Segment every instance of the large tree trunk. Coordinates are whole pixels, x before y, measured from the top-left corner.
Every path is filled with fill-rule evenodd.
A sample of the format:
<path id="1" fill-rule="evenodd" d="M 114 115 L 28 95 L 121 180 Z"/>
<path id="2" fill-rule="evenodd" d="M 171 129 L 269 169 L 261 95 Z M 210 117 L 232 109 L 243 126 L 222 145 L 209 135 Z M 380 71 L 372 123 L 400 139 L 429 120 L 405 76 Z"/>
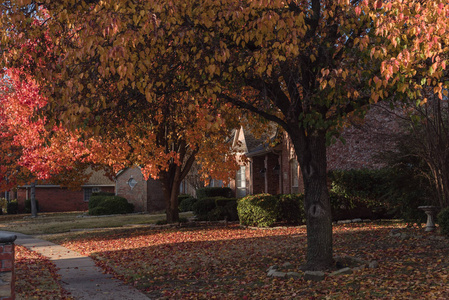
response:
<path id="1" fill-rule="evenodd" d="M 333 264 L 332 227 L 331 209 L 327 184 L 327 168 L 325 131 L 308 136 L 304 136 L 296 135 L 296 139 L 292 136 L 292 141 L 295 145 L 295 149 L 302 172 L 305 190 L 305 198 L 304 203 L 307 221 L 307 264 L 303 267 L 307 270 L 324 270 Z"/>
<path id="2" fill-rule="evenodd" d="M 164 172 L 160 174 L 162 182 L 164 194 L 166 214 L 166 219 L 168 223 L 174 223 L 179 221 L 178 198 L 180 186 L 181 181 L 176 180 L 176 172 Z"/>
<path id="3" fill-rule="evenodd" d="M 162 181 L 164 192 L 166 207 L 166 215 L 168 223 L 174 223 L 179 221 L 178 197 L 180 192 L 180 187 L 182 180 L 186 177 L 192 166 L 195 160 L 195 156 L 198 150 L 194 150 L 187 158 L 182 166 L 178 165 L 173 162 L 170 165 L 168 171 L 164 172 L 161 172 L 160 176 Z M 184 140 L 180 144 L 178 152 L 181 161 L 184 161 L 186 154 L 186 144 Z"/>

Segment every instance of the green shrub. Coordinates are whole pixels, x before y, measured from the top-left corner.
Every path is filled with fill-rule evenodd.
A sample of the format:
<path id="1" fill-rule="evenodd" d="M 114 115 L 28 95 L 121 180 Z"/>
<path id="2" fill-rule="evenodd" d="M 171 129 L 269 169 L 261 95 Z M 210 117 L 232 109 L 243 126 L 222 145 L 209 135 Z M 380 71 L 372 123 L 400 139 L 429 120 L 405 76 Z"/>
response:
<path id="1" fill-rule="evenodd" d="M 96 196 L 91 196 L 89 200 L 88 207 L 89 211 L 96 207 L 102 202 L 106 199 L 114 196 L 100 195 L 94 195 Z"/>
<path id="2" fill-rule="evenodd" d="M 215 197 L 211 197 L 213 198 L 207 198 L 199 199 L 193 204 L 192 209 L 194 214 L 198 220 L 208 220 L 208 213 L 214 209 L 215 209 L 216 205 L 215 201 Z"/>
<path id="3" fill-rule="evenodd" d="M 238 201 L 236 198 L 235 201 L 228 201 L 224 207 L 226 209 L 227 219 L 229 221 L 239 221 L 238 211 L 237 210 Z"/>
<path id="4" fill-rule="evenodd" d="M 24 212 L 27 213 L 31 213 L 31 199 L 26 199 L 24 203 L 25 207 L 24 205 Z M 36 200 L 36 208 L 39 213 L 39 204 L 37 198 Z"/>
<path id="5" fill-rule="evenodd" d="M 179 194 L 178 197 L 178 205 L 179 205 L 185 200 L 192 197 L 191 195 L 185 194 Z"/>
<path id="6" fill-rule="evenodd" d="M 190 196 L 189 198 L 185 198 L 179 205 L 178 207 L 181 212 L 191 211 L 193 210 L 193 206 L 198 200 L 195 198 Z"/>
<path id="7" fill-rule="evenodd" d="M 0 198 L 0 214 L 4 214 L 2 213 L 7 211 L 7 203 L 8 203 L 6 198 Z"/>
<path id="8" fill-rule="evenodd" d="M 132 213 L 134 210 L 134 205 L 128 202 L 125 198 L 117 196 L 94 196 L 94 201 L 93 205 L 89 205 L 89 215 L 102 215 L 117 214 L 121 214 Z M 97 197 L 102 197 L 102 200 L 95 198 Z"/>
<path id="9" fill-rule="evenodd" d="M 211 221 L 215 221 L 224 220 L 227 216 L 227 212 L 226 208 L 222 206 L 217 206 L 219 207 L 216 207 L 212 210 L 208 212 L 207 217 L 208 220 Z"/>
<path id="10" fill-rule="evenodd" d="M 278 202 L 277 197 L 267 194 L 260 194 L 254 195 L 247 196 L 238 200 L 237 209 L 240 222 L 243 225 L 249 226 L 268 227 L 273 225 L 277 221 L 279 209 L 278 208 Z"/>
<path id="11" fill-rule="evenodd" d="M 362 170 L 335 170 L 329 173 L 329 178 L 331 182 L 330 200 L 331 200 L 333 219 L 369 218 L 373 219 L 380 218 L 388 218 L 395 217 L 404 219 L 407 222 L 424 222 L 425 216 L 416 207 L 427 204 L 422 202 L 426 197 L 427 190 L 422 178 L 413 175 L 408 168 L 403 167 L 387 168 L 376 170 L 360 169 Z"/>
<path id="12" fill-rule="evenodd" d="M 98 215 L 106 215 L 110 214 L 106 208 L 101 206 L 97 206 L 89 210 L 89 215 L 97 216 Z"/>
<path id="13" fill-rule="evenodd" d="M 98 192 L 94 192 L 93 191 L 92 196 L 115 196 L 115 193 L 111 192 L 105 192 L 102 191 Z"/>
<path id="14" fill-rule="evenodd" d="M 231 198 L 233 195 L 232 189 L 228 187 L 204 187 L 206 188 L 201 188 L 196 190 L 196 193 L 197 199 L 209 198 L 214 197 L 220 197 Z"/>
<path id="15" fill-rule="evenodd" d="M 17 214 L 18 212 L 18 206 L 19 208 L 17 200 L 11 200 L 11 201 L 7 203 L 7 214 Z"/>
<path id="16" fill-rule="evenodd" d="M 283 221 L 292 224 L 305 224 L 306 220 L 305 212 L 304 207 L 304 194 L 286 194 L 284 195 L 278 195 L 277 198 L 278 204 L 277 206 L 278 210 L 278 214 L 277 221 Z"/>
<path id="17" fill-rule="evenodd" d="M 442 234 L 449 236 L 449 207 L 447 207 L 442 210 L 441 210 L 437 216 L 437 222 L 439 225 Z"/>
<path id="18" fill-rule="evenodd" d="M 209 217 L 209 220 L 213 221 L 213 219 L 216 220 L 225 220 L 225 219 L 229 221 L 238 221 L 237 203 L 237 199 L 233 198 L 215 197 L 215 201 L 216 207 L 211 215 L 212 217 L 213 218 Z"/>

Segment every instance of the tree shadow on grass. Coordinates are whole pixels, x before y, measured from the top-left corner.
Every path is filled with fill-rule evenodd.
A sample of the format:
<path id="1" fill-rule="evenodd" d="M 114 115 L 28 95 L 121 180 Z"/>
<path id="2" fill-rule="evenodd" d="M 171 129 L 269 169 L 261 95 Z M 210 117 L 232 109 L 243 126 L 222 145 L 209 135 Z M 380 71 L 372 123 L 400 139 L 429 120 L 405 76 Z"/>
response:
<path id="1" fill-rule="evenodd" d="M 390 236 L 389 232 L 399 225 L 353 224 L 334 227 L 334 255 L 353 256 L 369 261 L 376 260 L 381 264 L 377 269 L 365 269 L 360 272 L 333 278 L 328 276 L 319 284 L 301 279 L 278 279 L 265 276 L 269 266 L 288 262 L 292 264 L 291 271 L 298 271 L 300 265 L 305 262 L 306 238 L 305 227 L 291 227 L 272 229 L 247 229 L 236 226 L 226 227 L 189 228 L 159 230 L 139 230 L 125 234 L 84 239 L 77 242 L 73 246 L 89 249 L 92 256 L 102 268 L 129 284 L 133 285 L 153 298 L 210 298 L 214 296 L 223 299 L 241 299 L 245 297 L 252 299 L 270 299 L 306 297 L 324 297 L 332 295 L 337 299 L 352 298 L 387 298 L 402 293 L 423 297 L 430 295 L 441 296 L 449 296 L 448 292 L 439 285 L 448 273 L 448 263 L 447 258 L 449 253 L 447 240 L 441 241 L 429 240 L 427 236 L 404 239 Z"/>

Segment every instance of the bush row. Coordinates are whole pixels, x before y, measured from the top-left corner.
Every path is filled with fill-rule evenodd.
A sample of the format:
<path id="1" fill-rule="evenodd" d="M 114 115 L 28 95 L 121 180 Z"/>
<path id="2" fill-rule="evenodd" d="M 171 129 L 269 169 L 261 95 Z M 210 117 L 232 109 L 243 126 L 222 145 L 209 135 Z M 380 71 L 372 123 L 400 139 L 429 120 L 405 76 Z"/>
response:
<path id="1" fill-rule="evenodd" d="M 331 184 L 331 202 L 334 209 L 333 216 L 338 219 L 348 219 L 356 217 L 376 219 L 377 218 L 400 218 L 407 222 L 415 222 L 420 223 L 425 222 L 426 218 L 424 213 L 417 206 L 426 205 L 430 205 L 428 197 L 429 192 L 428 187 L 429 185 L 425 183 L 422 177 L 413 176 L 407 168 L 383 168 L 385 169 L 373 170 L 363 169 L 359 170 L 337 171 L 330 172 L 329 177 Z"/>
<path id="2" fill-rule="evenodd" d="M 304 196 L 301 194 L 277 195 L 263 194 L 245 196 L 238 201 L 237 210 L 241 225 L 264 227 L 269 227 L 278 222 L 293 224 L 305 224 L 305 215 L 303 203 Z"/>
<path id="3" fill-rule="evenodd" d="M 128 202 L 125 198 L 117 196 L 107 195 L 95 195 L 90 198 L 88 206 L 89 211 L 89 215 L 102 215 L 117 214 L 121 214 L 132 213 L 134 210 L 134 205 Z"/>
<path id="4" fill-rule="evenodd" d="M 233 192 L 231 188 L 227 187 L 204 187 L 206 188 L 201 188 L 196 190 L 196 195 L 198 199 L 210 198 L 215 197 L 220 197 L 229 198 L 233 197 Z"/>
<path id="5" fill-rule="evenodd" d="M 213 197 L 208 197 L 206 198 L 199 199 L 192 205 L 192 209 L 194 214 L 198 220 L 218 221 L 219 220 L 238 221 L 237 206 L 237 198 Z"/>

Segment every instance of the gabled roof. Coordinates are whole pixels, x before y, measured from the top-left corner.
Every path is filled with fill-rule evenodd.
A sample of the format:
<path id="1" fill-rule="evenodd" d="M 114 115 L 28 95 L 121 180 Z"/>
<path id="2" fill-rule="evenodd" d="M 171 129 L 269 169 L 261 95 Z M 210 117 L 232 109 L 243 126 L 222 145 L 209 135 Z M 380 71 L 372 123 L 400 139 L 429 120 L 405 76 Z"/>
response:
<path id="1" fill-rule="evenodd" d="M 92 170 L 92 174 L 88 181 L 83 185 L 87 186 L 91 186 L 102 185 L 102 186 L 109 185 L 115 185 L 115 184 L 114 180 L 112 180 L 107 176 L 106 176 L 104 171 L 100 170 L 98 171 Z"/>
<path id="2" fill-rule="evenodd" d="M 278 136 L 279 131 L 276 124 L 270 124 L 265 132 L 263 132 L 260 136 L 254 134 L 249 130 L 242 127 L 236 133 L 237 136 L 236 139 L 240 140 L 242 144 L 240 148 L 245 154 L 245 155 L 249 157 L 266 153 L 271 152 L 273 148 L 273 144 Z"/>

